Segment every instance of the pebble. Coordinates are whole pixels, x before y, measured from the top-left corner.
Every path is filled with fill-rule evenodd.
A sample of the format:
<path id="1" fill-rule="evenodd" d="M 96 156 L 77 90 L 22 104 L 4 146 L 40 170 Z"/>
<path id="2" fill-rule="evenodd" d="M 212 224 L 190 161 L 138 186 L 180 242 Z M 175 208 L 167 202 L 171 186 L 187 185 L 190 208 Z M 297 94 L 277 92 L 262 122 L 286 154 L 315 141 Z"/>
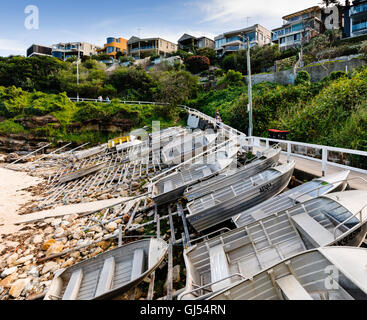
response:
<path id="1" fill-rule="evenodd" d="M 53 244 L 56 242 L 54 239 L 50 239 L 48 240 L 43 244 L 41 249 L 44 251 L 48 250 L 51 246 Z"/>
<path id="2" fill-rule="evenodd" d="M 52 244 L 46 252 L 46 256 L 47 256 L 55 254 L 62 252 L 63 248 L 64 248 L 64 244 L 61 242 L 56 242 Z"/>
<path id="3" fill-rule="evenodd" d="M 51 261 L 46 263 L 45 264 L 41 272 L 42 275 L 44 275 L 48 273 L 49 272 L 54 272 L 58 270 L 59 269 L 59 265 L 55 262 Z"/>
<path id="4" fill-rule="evenodd" d="M 52 234 L 54 232 L 54 228 L 50 226 L 48 227 L 45 229 L 44 228 L 44 233 L 45 235 Z"/>
<path id="5" fill-rule="evenodd" d="M 112 232 L 116 230 L 117 228 L 117 224 L 116 222 L 112 222 L 106 225 L 106 229 L 110 232 Z"/>
<path id="6" fill-rule="evenodd" d="M 11 266 L 18 260 L 19 256 L 17 253 L 15 253 L 13 254 L 7 258 L 7 263 L 10 267 Z"/>
<path id="7" fill-rule="evenodd" d="M 51 226 L 55 227 L 55 228 L 59 226 L 62 222 L 62 219 L 58 218 L 56 219 L 55 219 L 51 222 Z"/>
<path id="8" fill-rule="evenodd" d="M 33 277 L 38 278 L 39 276 L 39 271 L 37 266 L 35 266 L 27 272 L 27 274 Z"/>
<path id="9" fill-rule="evenodd" d="M 0 286 L 2 287 L 9 288 L 11 284 L 12 283 L 18 278 L 18 274 L 16 273 L 14 273 L 10 275 L 1 281 L 0 282 Z"/>
<path id="10" fill-rule="evenodd" d="M 23 264 L 33 259 L 34 255 L 30 254 L 31 255 L 28 255 L 17 260 L 14 264 L 17 265 Z"/>
<path id="11" fill-rule="evenodd" d="M 15 267 L 8 268 L 4 270 L 1 274 L 1 278 L 5 278 L 14 273 L 18 270 L 18 267 L 14 266 Z"/>

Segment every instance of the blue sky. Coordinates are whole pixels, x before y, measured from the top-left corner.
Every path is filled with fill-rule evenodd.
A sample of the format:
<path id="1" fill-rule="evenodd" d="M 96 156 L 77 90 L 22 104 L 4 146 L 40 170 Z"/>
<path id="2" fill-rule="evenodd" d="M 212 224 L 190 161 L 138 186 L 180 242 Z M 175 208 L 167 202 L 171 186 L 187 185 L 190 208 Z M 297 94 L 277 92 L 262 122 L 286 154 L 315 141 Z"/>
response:
<path id="1" fill-rule="evenodd" d="M 316 5 L 321 1 L 315 0 L 191 0 L 128 0 L 111 0 L 107 1 L 97 0 L 64 0 L 60 1 L 48 0 L 1 0 L 0 7 L 0 56 L 7 56 L 11 54 L 18 54 L 25 55 L 25 51 L 32 43 L 50 45 L 64 41 L 87 41 L 103 47 L 106 37 L 111 36 L 129 38 L 134 35 L 145 37 L 154 37 L 159 36 L 175 43 L 184 32 L 197 36 L 204 35 L 213 37 L 223 32 L 259 23 L 270 29 L 277 27 L 282 24 L 281 16 Z M 27 15 L 23 12 L 28 5 L 36 5 L 39 10 L 39 30 L 27 30 L 23 24 Z"/>

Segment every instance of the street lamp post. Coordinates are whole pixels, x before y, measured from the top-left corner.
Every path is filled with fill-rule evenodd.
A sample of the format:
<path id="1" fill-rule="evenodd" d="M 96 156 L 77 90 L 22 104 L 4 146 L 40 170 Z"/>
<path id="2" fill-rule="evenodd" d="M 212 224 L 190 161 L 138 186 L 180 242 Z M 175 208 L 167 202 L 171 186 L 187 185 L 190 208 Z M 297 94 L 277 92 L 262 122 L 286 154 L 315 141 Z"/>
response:
<path id="1" fill-rule="evenodd" d="M 252 137 L 253 133 L 253 121 L 252 102 L 252 86 L 251 67 L 250 48 L 250 41 L 248 36 L 247 39 L 247 55 L 248 83 L 248 101 L 249 101 L 248 105 L 249 121 L 249 125 L 248 136 L 251 137 Z"/>

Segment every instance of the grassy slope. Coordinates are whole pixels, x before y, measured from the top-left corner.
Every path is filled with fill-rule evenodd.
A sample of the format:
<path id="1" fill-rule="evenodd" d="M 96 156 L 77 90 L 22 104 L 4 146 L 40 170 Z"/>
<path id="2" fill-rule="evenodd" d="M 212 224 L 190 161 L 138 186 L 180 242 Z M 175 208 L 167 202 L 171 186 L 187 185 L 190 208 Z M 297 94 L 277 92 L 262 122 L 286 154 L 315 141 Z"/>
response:
<path id="1" fill-rule="evenodd" d="M 127 134 L 133 129 L 140 128 L 145 126 L 152 127 L 152 121 L 160 121 L 162 128 L 183 124 L 184 115 L 179 110 L 168 107 L 148 105 L 128 105 L 122 104 L 115 100 L 109 104 L 87 103 L 86 102 L 76 103 L 71 102 L 64 93 L 60 94 L 47 94 L 39 92 L 28 93 L 18 88 L 13 87 L 5 88 L 0 86 L 0 116 L 6 119 L 0 123 L 0 134 L 16 133 L 23 134 L 29 133 L 45 137 L 50 141 L 70 141 L 80 143 L 87 142 L 98 143 L 105 142 L 110 138 L 116 137 L 121 134 Z M 56 125 L 51 123 L 44 127 L 39 127 L 27 129 L 22 126 L 17 119 L 29 119 L 34 116 L 40 116 L 51 115 L 57 119 Z M 113 125 L 121 119 L 126 122 L 126 130 L 111 132 L 107 131 L 101 132 L 87 125 L 93 123 L 102 123 L 106 126 Z M 75 124 L 79 124 L 79 128 L 75 129 Z"/>

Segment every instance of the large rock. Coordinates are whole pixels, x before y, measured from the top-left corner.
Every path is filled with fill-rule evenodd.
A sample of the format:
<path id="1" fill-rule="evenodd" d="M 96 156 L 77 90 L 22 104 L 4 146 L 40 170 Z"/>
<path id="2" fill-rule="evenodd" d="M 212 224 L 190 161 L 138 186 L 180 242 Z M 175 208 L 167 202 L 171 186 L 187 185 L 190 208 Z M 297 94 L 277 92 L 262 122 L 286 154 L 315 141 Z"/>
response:
<path id="1" fill-rule="evenodd" d="M 12 153 L 8 154 L 5 158 L 5 162 L 10 163 L 15 161 L 19 159 L 19 156 L 15 153 Z"/>
<path id="2" fill-rule="evenodd" d="M 15 282 L 11 287 L 9 293 L 13 298 L 18 298 L 21 294 L 24 289 L 30 284 L 31 280 L 30 278 L 25 278 L 27 279 L 20 279 Z"/>
<path id="3" fill-rule="evenodd" d="M 48 256 L 62 252 L 63 248 L 64 248 L 64 244 L 61 242 L 56 242 L 54 243 L 50 246 L 46 252 L 46 256 Z"/>
<path id="4" fill-rule="evenodd" d="M 12 274 L 8 276 L 4 279 L 1 281 L 0 282 L 0 286 L 2 287 L 9 288 L 14 281 L 18 278 L 18 274 L 16 273 L 12 273 Z"/>

